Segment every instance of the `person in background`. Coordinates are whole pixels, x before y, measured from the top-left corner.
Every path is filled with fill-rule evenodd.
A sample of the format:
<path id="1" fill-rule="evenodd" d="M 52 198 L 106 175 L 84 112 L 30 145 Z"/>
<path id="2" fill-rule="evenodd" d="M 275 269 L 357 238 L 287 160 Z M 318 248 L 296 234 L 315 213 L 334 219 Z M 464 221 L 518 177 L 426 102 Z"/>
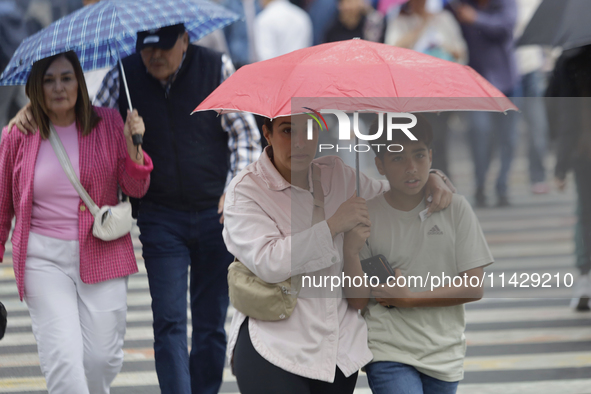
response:
<path id="1" fill-rule="evenodd" d="M 337 9 L 338 1 L 336 0 L 311 0 L 306 8 L 307 11 L 311 19 L 313 26 L 313 45 L 318 45 L 324 43 L 326 33 L 332 25 L 333 21 L 337 18 L 338 12 L 338 7 Z"/>
<path id="2" fill-rule="evenodd" d="M 588 110 L 591 106 L 591 76 L 588 72 L 591 68 L 591 44 L 583 47 L 571 49 L 563 52 L 557 62 L 548 87 L 547 96 L 552 97 L 552 126 L 556 135 L 556 151 L 555 180 L 559 190 L 563 191 L 566 187 L 566 175 L 571 169 L 574 173 L 578 198 L 577 216 L 578 220 L 575 236 L 577 248 L 576 264 L 580 274 L 573 288 L 572 308 L 578 311 L 591 311 L 591 281 L 590 277 L 591 267 L 591 114 Z"/>
<path id="3" fill-rule="evenodd" d="M 265 60 L 280 56 L 298 49 L 306 48 L 312 45 L 312 23 L 307 13 L 297 6 L 293 4 L 288 0 L 259 0 L 263 9 L 256 17 L 254 23 L 254 38 L 257 57 L 257 61 Z"/>
<path id="4" fill-rule="evenodd" d="M 515 0 L 454 0 L 449 4 L 459 22 L 468 47 L 469 57 L 468 64 L 504 94 L 508 97 L 520 97 L 520 84 L 514 50 L 513 32 L 517 17 L 517 8 Z M 477 112 L 471 114 L 472 122 L 470 130 L 471 147 L 474 164 L 476 184 L 475 200 L 478 207 L 486 206 L 485 183 L 492 155 L 491 146 L 491 139 L 496 137 L 501 164 L 496 183 L 497 207 L 509 206 L 508 178 L 517 140 L 516 123 L 518 119 L 518 114 L 511 110 L 507 115 L 495 113 Z"/>
<path id="5" fill-rule="evenodd" d="M 523 99 L 517 99 L 517 106 L 522 110 L 527 128 L 528 155 L 531 192 L 535 194 L 545 194 L 549 192 L 549 187 L 546 181 L 546 172 L 544 161 L 547 151 L 549 129 L 545 106 L 542 97 L 546 88 L 545 76 L 542 70 L 545 60 L 542 46 L 517 46 L 516 53 L 517 64 L 520 76 Z M 518 10 L 518 17 L 515 32 L 515 37 L 520 37 L 530 19 L 542 0 L 517 0 Z"/>
<path id="6" fill-rule="evenodd" d="M 411 49 L 439 58 L 464 64 L 468 61 L 467 47 L 458 23 L 450 12 L 442 9 L 437 12 L 430 12 L 427 8 L 427 0 L 410 0 L 402 9 L 397 18 L 388 22 L 385 35 L 385 44 Z"/>
<path id="7" fill-rule="evenodd" d="M 238 69 L 244 65 L 249 64 L 253 61 L 255 57 L 250 55 L 252 51 L 250 43 L 249 25 L 253 23 L 246 16 L 246 4 L 241 0 L 223 0 L 219 3 L 237 14 L 242 18 L 223 28 L 230 56 L 236 69 Z"/>
<path id="8" fill-rule="evenodd" d="M 67 177 L 49 140 L 50 124 L 54 126 L 81 184 L 98 207 L 118 204 L 118 186 L 127 195 L 140 198 L 148 191 L 153 164 L 147 154 L 132 144 L 132 134 L 143 135 L 145 127 L 142 118 L 134 111 L 128 115 L 125 125 L 118 111 L 91 106 L 79 60 L 73 51 L 42 59 L 34 63 L 26 85 L 32 115 L 39 127 L 27 134 L 5 128 L 0 146 L 0 261 L 1 263 L 12 222 L 16 216 L 15 228 L 12 237 L 14 270 L 19 294 L 28 306 L 39 354 L 40 365 L 50 394 L 108 394 L 112 382 L 123 365 L 123 345 L 126 327 L 127 298 L 127 277 L 138 271 L 130 234 L 107 243 L 93 236 L 94 217 Z"/>
<path id="9" fill-rule="evenodd" d="M 439 58 L 463 64 L 467 63 L 468 57 L 467 46 L 462 34 L 461 28 L 451 12 L 443 9 L 441 3 L 437 6 L 432 1 L 424 0 L 411 0 L 402 7 L 397 17 L 389 22 L 386 29 L 385 44 L 411 49 Z M 449 174 L 447 145 L 449 130 L 448 123 L 452 112 L 444 112 L 437 114 L 424 114 L 434 129 L 434 137 L 432 145 L 433 155 L 433 167 L 439 169 L 445 173 Z"/>
<path id="10" fill-rule="evenodd" d="M 0 0 L 0 73 L 5 69 L 14 53 L 23 39 L 28 36 L 28 31 L 25 19 L 25 12 L 19 6 L 15 0 Z M 11 109 L 13 104 L 19 108 L 25 105 L 28 101 L 23 86 L 15 85 L 17 86 L 0 86 L 0 127 L 6 126 L 11 116 Z"/>
<path id="11" fill-rule="evenodd" d="M 359 38 L 375 42 L 383 42 L 385 25 L 383 16 L 363 0 L 338 0 L 338 14 L 331 26 L 327 31 L 323 42 L 332 42 L 346 40 L 355 38 Z"/>
<path id="12" fill-rule="evenodd" d="M 228 46 L 229 52 L 236 70 L 243 66 L 257 61 L 256 56 L 254 37 L 254 23 L 257 13 L 261 11 L 257 0 L 221 0 L 220 4 L 241 16 L 241 19 L 223 28 L 223 30 Z"/>
<path id="13" fill-rule="evenodd" d="M 22 4 L 21 7 L 25 12 L 25 19 L 30 36 L 31 35 L 48 26 L 54 21 L 51 3 L 47 0 L 29 0 L 19 1 L 19 4 Z"/>

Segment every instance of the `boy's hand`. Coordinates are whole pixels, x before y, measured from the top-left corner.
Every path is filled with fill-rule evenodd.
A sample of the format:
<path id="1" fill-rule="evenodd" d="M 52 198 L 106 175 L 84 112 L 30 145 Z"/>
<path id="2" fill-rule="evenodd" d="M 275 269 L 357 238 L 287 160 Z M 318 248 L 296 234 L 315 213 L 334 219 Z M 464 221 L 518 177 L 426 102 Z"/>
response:
<path id="1" fill-rule="evenodd" d="M 345 233 L 344 240 L 344 248 L 347 252 L 352 253 L 358 254 L 360 252 L 370 235 L 370 227 L 361 224 L 356 226 L 352 229 Z"/>
<path id="2" fill-rule="evenodd" d="M 437 212 L 446 208 L 451 204 L 453 193 L 440 176 L 436 174 L 431 173 L 425 187 L 425 197 L 427 202 L 428 210 L 427 217 L 431 215 L 432 213 Z"/>
<path id="3" fill-rule="evenodd" d="M 326 221 L 330 229 L 333 238 L 340 233 L 349 231 L 359 224 L 362 224 L 369 227 L 371 223 L 369 219 L 369 214 L 365 199 L 354 195 L 349 199 L 341 204 L 333 216 Z"/>
<path id="4" fill-rule="evenodd" d="M 410 300 L 412 296 L 411 292 L 407 286 L 406 281 L 390 280 L 390 284 L 396 284 L 396 286 L 391 287 L 386 284 L 381 284 L 371 290 L 371 296 L 374 297 L 379 304 L 385 307 L 393 306 L 400 307 L 410 307 Z M 402 277 L 400 269 L 396 268 L 395 271 L 396 278 Z M 400 282 L 404 283 L 404 287 L 397 287 Z"/>

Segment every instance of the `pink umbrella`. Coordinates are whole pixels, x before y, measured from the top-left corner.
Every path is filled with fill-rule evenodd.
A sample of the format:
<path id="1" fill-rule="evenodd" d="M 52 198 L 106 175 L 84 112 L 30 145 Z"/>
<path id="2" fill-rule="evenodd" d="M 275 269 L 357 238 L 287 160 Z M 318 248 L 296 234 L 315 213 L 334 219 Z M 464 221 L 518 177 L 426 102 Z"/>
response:
<path id="1" fill-rule="evenodd" d="M 323 98 L 322 103 L 327 104 L 327 98 L 332 98 L 331 108 L 351 111 L 360 110 L 375 112 L 393 111 L 400 112 L 433 112 L 463 110 L 504 112 L 518 109 L 502 93 L 470 67 L 440 59 L 411 50 L 357 39 L 353 39 L 305 48 L 271 59 L 242 67 L 206 98 L 194 111 L 215 110 L 221 113 L 244 111 L 272 118 L 307 112 L 304 108 L 294 112 L 291 106 L 292 98 Z"/>
<path id="2" fill-rule="evenodd" d="M 305 48 L 271 59 L 242 67 L 215 90 L 194 111 L 215 110 L 221 113 L 245 111 L 273 118 L 329 108 L 345 111 L 394 112 L 432 112 L 465 110 L 505 112 L 518 109 L 508 98 L 470 67 L 429 56 L 415 51 L 357 39 L 353 39 Z M 356 167 L 359 174 L 358 156 L 356 152 Z M 306 100 L 292 100 L 295 98 L 306 98 Z M 356 185 L 359 192 L 359 177 Z"/>

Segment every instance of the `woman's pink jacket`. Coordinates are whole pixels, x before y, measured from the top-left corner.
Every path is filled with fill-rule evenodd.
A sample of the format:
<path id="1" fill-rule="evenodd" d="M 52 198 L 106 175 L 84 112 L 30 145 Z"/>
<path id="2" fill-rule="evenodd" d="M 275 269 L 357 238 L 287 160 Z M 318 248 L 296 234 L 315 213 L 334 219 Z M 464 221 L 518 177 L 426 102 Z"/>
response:
<path id="1" fill-rule="evenodd" d="M 126 195 L 140 198 L 148 191 L 152 161 L 146 153 L 144 166 L 137 165 L 129 157 L 123 133 L 124 124 L 120 115 L 116 110 L 94 107 L 101 120 L 89 135 L 83 137 L 79 131 L 79 153 L 80 181 L 98 207 L 118 204 L 118 184 Z M 5 127 L 0 142 L 0 262 L 2 262 L 11 226 L 12 218 L 17 217 L 12 238 L 13 249 L 12 254 L 16 281 L 21 301 L 25 294 L 24 282 L 25 266 L 33 201 L 33 185 L 36 161 L 41 141 L 40 133 L 24 135 L 15 126 L 10 134 Z M 79 199 L 78 222 L 80 253 L 80 275 L 83 282 L 91 284 L 129 275 L 138 271 L 130 234 L 113 241 L 106 242 L 94 237 L 92 233 L 94 218 L 83 202 Z"/>

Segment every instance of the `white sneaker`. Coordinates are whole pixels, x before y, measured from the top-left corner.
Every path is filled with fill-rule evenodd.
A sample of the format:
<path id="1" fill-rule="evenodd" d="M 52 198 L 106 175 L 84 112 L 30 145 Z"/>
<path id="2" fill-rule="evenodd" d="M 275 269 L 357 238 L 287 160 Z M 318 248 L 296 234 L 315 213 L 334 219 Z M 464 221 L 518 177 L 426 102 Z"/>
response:
<path id="1" fill-rule="evenodd" d="M 591 281 L 588 275 L 581 275 L 576 281 L 573 287 L 573 297 L 570 304 L 571 308 L 577 311 L 591 311 Z"/>

